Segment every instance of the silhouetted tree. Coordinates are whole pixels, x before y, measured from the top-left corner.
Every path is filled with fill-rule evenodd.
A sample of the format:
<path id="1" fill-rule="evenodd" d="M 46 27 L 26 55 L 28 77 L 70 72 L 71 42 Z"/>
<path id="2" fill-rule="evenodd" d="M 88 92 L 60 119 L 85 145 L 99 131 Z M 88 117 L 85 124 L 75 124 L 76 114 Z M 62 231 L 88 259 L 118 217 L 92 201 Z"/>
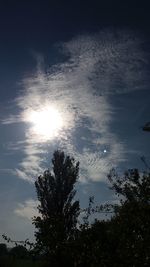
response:
<path id="1" fill-rule="evenodd" d="M 131 170 L 127 171 L 123 177 L 121 177 L 113 170 L 108 177 L 112 185 L 112 189 L 115 191 L 118 196 L 122 197 L 120 204 L 115 210 L 115 215 L 112 219 L 112 232 L 113 239 L 117 241 L 116 254 L 118 258 L 118 265 L 115 266 L 135 266 L 135 267 L 142 266 L 150 266 L 150 207 L 150 173 L 140 174 L 136 168 Z M 121 261 L 121 265 L 119 263 Z"/>
<path id="2" fill-rule="evenodd" d="M 9 253 L 10 255 L 17 259 L 25 259 L 28 255 L 28 250 L 22 245 L 16 245 L 15 247 L 11 248 L 10 252 Z"/>
<path id="3" fill-rule="evenodd" d="M 128 202 L 133 202 L 149 204 L 150 202 L 150 173 L 145 172 L 142 174 L 141 175 L 137 169 L 131 169 L 125 172 L 126 173 L 122 176 L 119 176 L 113 168 L 108 176 L 108 178 L 112 186 L 111 185 L 111 189 L 113 189 L 118 196 L 123 196 L 124 198 L 123 203 Z"/>
<path id="4" fill-rule="evenodd" d="M 150 266 L 150 188 L 150 174 L 148 173 L 140 174 L 137 169 L 127 171 L 123 176 L 118 175 L 115 170 L 111 171 L 108 177 L 111 183 L 111 187 L 119 197 L 120 203 L 115 205 L 111 204 L 104 205 L 100 205 L 98 210 L 100 212 L 111 212 L 112 216 L 107 220 L 97 220 L 87 227 L 83 226 L 74 243 L 74 249 L 72 249 L 77 265 L 75 266 L 85 266 L 94 267 L 98 266 L 105 267 L 119 267 L 132 266 L 137 267 L 146 266 Z"/>
<path id="5" fill-rule="evenodd" d="M 8 254 L 8 250 L 6 244 L 2 243 L 0 243 L 0 267 L 4 267 L 8 266 L 7 262 Z"/>
<path id="6" fill-rule="evenodd" d="M 0 256 L 8 255 L 7 254 L 8 252 L 6 244 L 2 243 L 0 243 Z"/>
<path id="7" fill-rule="evenodd" d="M 37 248 L 39 248 L 41 253 L 47 255 L 50 259 L 53 266 L 62 260 L 62 256 L 65 246 L 74 236 L 76 229 L 77 221 L 80 211 L 79 205 L 79 201 L 73 201 L 76 192 L 74 188 L 75 184 L 77 181 L 79 173 L 79 162 L 75 163 L 74 159 L 69 156 L 65 156 L 64 152 L 59 151 L 55 151 L 53 155 L 52 164 L 52 171 L 46 170 L 43 175 L 39 176 L 35 183 L 37 194 L 38 199 L 40 203 L 38 209 L 40 214 L 38 217 L 34 217 L 33 222 L 37 230 L 35 233 L 37 244 Z"/>

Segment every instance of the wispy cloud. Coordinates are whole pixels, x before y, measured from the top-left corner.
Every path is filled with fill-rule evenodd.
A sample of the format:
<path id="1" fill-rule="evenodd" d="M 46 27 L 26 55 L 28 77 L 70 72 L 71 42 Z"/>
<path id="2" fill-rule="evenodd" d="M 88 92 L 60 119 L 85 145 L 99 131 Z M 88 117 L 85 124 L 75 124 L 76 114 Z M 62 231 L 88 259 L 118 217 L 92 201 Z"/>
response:
<path id="1" fill-rule="evenodd" d="M 16 214 L 19 216 L 26 218 L 30 220 L 35 216 L 39 216 L 39 213 L 37 209 L 38 203 L 39 202 L 32 199 L 30 199 L 26 201 L 25 200 L 24 204 L 18 204 L 18 208 L 15 209 L 14 212 Z"/>
<path id="2" fill-rule="evenodd" d="M 71 41 L 60 45 L 60 49 L 69 59 L 65 62 L 53 66 L 45 73 L 39 70 L 35 74 L 25 78 L 22 83 L 24 89 L 16 100 L 16 103 L 20 110 L 20 114 L 16 116 L 11 115 L 10 117 L 3 120 L 3 124 L 9 124 L 19 122 L 26 122 L 26 141 L 23 147 L 24 157 L 20 165 L 16 170 L 16 174 L 23 179 L 32 180 L 32 177 L 43 170 L 42 166 L 43 162 L 44 154 L 56 147 L 62 148 L 68 153 L 72 154 L 81 163 L 82 179 L 89 179 L 98 180 L 103 179 L 110 168 L 125 160 L 125 149 L 124 145 L 114 133 L 112 133 L 110 125 L 113 121 L 114 117 L 114 108 L 110 101 L 110 94 L 120 94 L 136 90 L 147 89 L 147 83 L 148 77 L 147 68 L 148 62 L 146 57 L 141 49 L 142 41 L 136 37 L 131 33 L 120 31 L 106 30 L 92 36 L 80 36 L 71 40 Z M 64 120 L 64 125 L 58 136 L 53 140 L 43 140 L 32 132 L 32 128 L 27 118 L 29 113 L 42 107 L 48 105 L 52 105 L 58 109 Z M 75 139 L 78 135 L 78 140 Z M 104 153 L 105 148 L 107 152 Z"/>

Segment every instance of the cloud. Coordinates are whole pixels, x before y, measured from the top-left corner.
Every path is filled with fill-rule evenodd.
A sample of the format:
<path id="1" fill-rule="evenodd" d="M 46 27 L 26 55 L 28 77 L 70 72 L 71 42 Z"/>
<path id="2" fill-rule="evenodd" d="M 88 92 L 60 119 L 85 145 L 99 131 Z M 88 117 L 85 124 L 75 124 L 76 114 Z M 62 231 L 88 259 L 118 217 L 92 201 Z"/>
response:
<path id="1" fill-rule="evenodd" d="M 14 174 L 14 170 L 13 169 L 5 168 L 0 168 L 0 172 L 4 173 L 13 174 Z"/>
<path id="2" fill-rule="evenodd" d="M 25 204 L 18 204 L 18 208 L 16 209 L 15 209 L 14 213 L 18 215 L 19 216 L 26 218 L 30 220 L 35 216 L 39 216 L 39 213 L 37 209 L 38 203 L 39 205 L 38 201 L 32 200 L 34 199 L 31 199 L 27 200 L 23 203 Z"/>
<path id="3" fill-rule="evenodd" d="M 59 47 L 64 54 L 68 57 L 67 61 L 53 66 L 45 72 L 38 70 L 35 74 L 25 78 L 22 82 L 23 90 L 16 100 L 16 104 L 20 110 L 20 114 L 16 116 L 11 115 L 10 117 L 3 120 L 4 124 L 23 122 L 26 124 L 26 132 L 25 136 L 26 140 L 22 148 L 24 155 L 23 159 L 16 170 L 16 174 L 23 179 L 30 180 L 43 170 L 43 163 L 46 158 L 47 152 L 52 151 L 58 147 L 63 149 L 68 153 L 73 155 L 76 159 L 80 161 L 81 174 L 81 180 L 91 179 L 96 181 L 104 179 L 110 167 L 114 166 L 126 160 L 125 155 L 125 146 L 111 130 L 111 125 L 114 119 L 114 107 L 110 101 L 110 95 L 120 94 L 148 88 L 147 85 L 148 75 L 147 70 L 148 60 L 141 49 L 142 43 L 141 39 L 136 37 L 131 33 L 109 29 L 101 32 L 92 36 L 84 35 L 73 39 L 69 42 L 61 44 Z M 28 119 L 28 114 L 33 110 L 38 110 L 47 105 L 51 105 L 57 108 L 61 114 L 64 120 L 64 126 L 55 140 L 42 140 L 41 136 L 37 136 L 33 131 Z M 107 149 L 107 153 L 103 153 L 104 149 Z"/>
<path id="4" fill-rule="evenodd" d="M 20 115 L 10 115 L 10 116 L 1 120 L 1 123 L 4 124 L 13 124 L 18 123 L 22 121 L 22 116 Z"/>
<path id="5" fill-rule="evenodd" d="M 121 94 L 127 92 L 144 89 L 149 89 L 148 85 L 149 77 L 149 71 L 147 71 L 149 66 L 149 55 L 141 48 L 144 44 L 144 40 L 136 35 L 134 32 L 125 31 L 111 29 L 107 29 L 94 36 L 81 36 L 72 41 L 67 43 L 64 47 L 64 51 L 68 52 L 71 56 L 71 62 L 79 66 L 80 70 L 86 70 L 84 73 L 91 82 L 93 88 L 98 89 L 100 93 L 104 95 L 108 94 L 108 95 L 117 93 Z"/>

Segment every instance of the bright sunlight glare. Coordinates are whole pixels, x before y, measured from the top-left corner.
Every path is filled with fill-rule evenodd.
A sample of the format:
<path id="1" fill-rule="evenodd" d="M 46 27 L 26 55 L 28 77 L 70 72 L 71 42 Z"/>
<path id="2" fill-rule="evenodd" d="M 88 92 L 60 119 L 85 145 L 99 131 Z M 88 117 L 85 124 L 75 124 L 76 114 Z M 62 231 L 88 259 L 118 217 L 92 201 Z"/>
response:
<path id="1" fill-rule="evenodd" d="M 34 111 L 31 112 L 29 116 L 29 120 L 32 124 L 33 122 L 33 130 L 35 134 L 39 135 L 45 139 L 50 139 L 58 135 L 59 130 L 62 129 L 63 125 L 63 122 L 62 117 L 58 110 L 52 107 L 48 107 L 40 110 Z"/>

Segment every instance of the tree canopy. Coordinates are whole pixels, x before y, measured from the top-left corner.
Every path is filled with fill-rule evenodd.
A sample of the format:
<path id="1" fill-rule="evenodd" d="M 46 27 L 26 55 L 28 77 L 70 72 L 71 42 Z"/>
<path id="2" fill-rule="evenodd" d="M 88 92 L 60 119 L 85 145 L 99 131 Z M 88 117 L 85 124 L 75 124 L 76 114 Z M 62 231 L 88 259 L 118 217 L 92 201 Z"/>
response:
<path id="1" fill-rule="evenodd" d="M 58 150 L 54 152 L 52 160 L 52 171 L 46 170 L 43 174 L 39 176 L 35 183 L 37 194 L 38 199 L 40 203 L 38 207 L 39 213 L 39 217 L 34 217 L 33 222 L 37 230 L 35 234 L 37 243 L 37 245 L 40 249 L 46 255 L 51 256 L 60 252 L 66 241 L 73 237 L 74 233 L 76 229 L 77 219 L 80 212 L 79 201 L 74 199 L 76 193 L 75 186 L 76 181 L 77 183 L 79 172 L 79 162 L 75 163 L 75 160 L 69 156 L 65 156 L 64 152 Z"/>

